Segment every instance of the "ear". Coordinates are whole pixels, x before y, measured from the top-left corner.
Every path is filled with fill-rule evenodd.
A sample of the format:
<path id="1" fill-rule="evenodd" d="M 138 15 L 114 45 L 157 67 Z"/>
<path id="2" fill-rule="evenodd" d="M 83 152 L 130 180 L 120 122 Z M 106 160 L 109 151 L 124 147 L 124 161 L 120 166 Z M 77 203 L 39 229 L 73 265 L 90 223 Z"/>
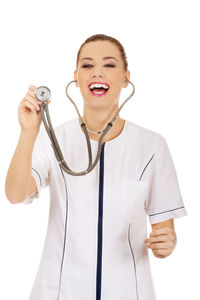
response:
<path id="1" fill-rule="evenodd" d="M 126 80 L 130 80 L 130 71 L 128 70 L 125 72 L 124 81 L 123 87 L 126 88 L 128 86 L 129 82 Z"/>
<path id="2" fill-rule="evenodd" d="M 77 79 L 77 73 L 75 69 L 74 74 L 74 80 L 77 80 L 75 83 L 77 88 L 78 86 L 79 88 L 79 84 Z"/>

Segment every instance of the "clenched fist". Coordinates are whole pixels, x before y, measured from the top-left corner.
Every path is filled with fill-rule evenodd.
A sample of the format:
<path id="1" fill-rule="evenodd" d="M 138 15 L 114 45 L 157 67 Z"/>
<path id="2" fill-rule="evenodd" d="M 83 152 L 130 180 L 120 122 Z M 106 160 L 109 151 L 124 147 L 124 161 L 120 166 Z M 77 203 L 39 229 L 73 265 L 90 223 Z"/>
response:
<path id="1" fill-rule="evenodd" d="M 149 238 L 145 239 L 144 243 L 148 244 L 148 248 L 151 248 L 154 255 L 159 258 L 164 258 L 170 255 L 175 247 L 177 242 L 177 237 L 175 232 L 174 229 L 168 227 L 164 227 L 162 228 L 158 228 L 152 231 Z"/>

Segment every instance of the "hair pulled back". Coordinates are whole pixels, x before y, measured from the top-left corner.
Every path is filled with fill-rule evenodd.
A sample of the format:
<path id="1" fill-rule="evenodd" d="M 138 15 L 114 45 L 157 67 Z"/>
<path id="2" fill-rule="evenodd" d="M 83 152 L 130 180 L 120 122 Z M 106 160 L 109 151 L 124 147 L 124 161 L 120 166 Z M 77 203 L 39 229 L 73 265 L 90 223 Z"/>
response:
<path id="1" fill-rule="evenodd" d="M 95 34 L 86 39 L 80 47 L 79 51 L 78 51 L 76 63 L 76 68 L 77 68 L 79 60 L 81 50 L 85 44 L 90 43 L 88 42 L 99 41 L 109 41 L 116 45 L 120 51 L 121 57 L 123 61 L 124 70 L 126 71 L 128 67 L 128 64 L 126 54 L 124 48 L 120 42 L 116 39 L 110 36 L 102 34 Z"/>

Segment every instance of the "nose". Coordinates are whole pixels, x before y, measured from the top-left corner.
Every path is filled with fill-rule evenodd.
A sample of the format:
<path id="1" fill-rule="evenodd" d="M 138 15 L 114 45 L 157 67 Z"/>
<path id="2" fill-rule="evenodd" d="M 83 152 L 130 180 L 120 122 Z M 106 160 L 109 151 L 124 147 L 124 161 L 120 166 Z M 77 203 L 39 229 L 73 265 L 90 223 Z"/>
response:
<path id="1" fill-rule="evenodd" d="M 104 77 L 101 67 L 95 67 L 97 68 L 93 68 L 93 78 L 96 77 Z"/>

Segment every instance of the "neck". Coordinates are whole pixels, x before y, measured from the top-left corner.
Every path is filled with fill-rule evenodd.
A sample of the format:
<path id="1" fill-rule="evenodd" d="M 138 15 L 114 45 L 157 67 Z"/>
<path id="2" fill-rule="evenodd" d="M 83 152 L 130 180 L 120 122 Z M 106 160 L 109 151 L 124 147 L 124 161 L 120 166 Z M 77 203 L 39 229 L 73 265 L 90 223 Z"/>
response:
<path id="1" fill-rule="evenodd" d="M 105 129 L 107 125 L 113 118 L 118 109 L 118 106 L 114 111 L 105 113 L 105 110 L 96 110 L 98 109 L 92 110 L 85 110 L 84 108 L 84 114 L 82 118 L 84 123 L 85 123 L 87 128 L 95 132 L 101 131 Z M 120 134 L 124 127 L 125 120 L 121 119 L 118 114 L 112 126 L 109 131 L 104 138 L 103 141 L 104 142 L 111 140 L 116 137 Z M 102 133 L 97 135 L 88 131 L 89 137 L 94 140 L 98 140 Z M 84 130 L 81 127 L 82 131 Z"/>

